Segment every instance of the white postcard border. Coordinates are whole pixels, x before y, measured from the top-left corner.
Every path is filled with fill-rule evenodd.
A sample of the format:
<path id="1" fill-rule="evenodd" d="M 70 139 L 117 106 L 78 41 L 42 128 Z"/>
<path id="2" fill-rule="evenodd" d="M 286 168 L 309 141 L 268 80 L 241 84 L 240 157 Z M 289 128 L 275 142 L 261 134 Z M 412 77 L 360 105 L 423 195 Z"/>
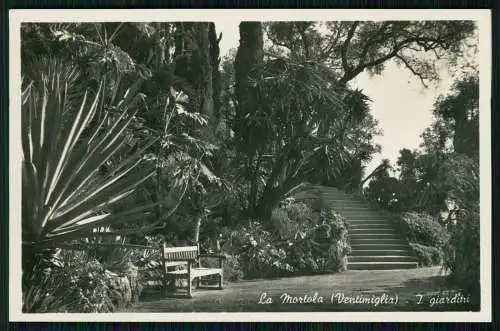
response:
<path id="1" fill-rule="evenodd" d="M 11 321 L 119 321 L 128 322 L 155 321 L 162 322 L 185 321 L 273 321 L 361 322 L 491 322 L 491 226 L 492 222 L 491 201 L 491 77 L 491 14 L 489 10 L 468 9 L 448 10 L 408 10 L 294 9 L 254 10 L 228 9 L 220 10 L 134 9 L 86 10 L 46 9 L 40 10 L 9 10 L 9 81 L 10 85 L 9 96 L 9 244 L 10 257 L 9 272 L 9 316 Z M 20 26 L 21 22 L 100 22 L 123 21 L 147 22 L 158 21 L 280 21 L 303 21 L 370 20 L 374 21 L 391 20 L 471 20 L 476 21 L 479 28 L 480 98 L 480 182 L 481 195 L 480 210 L 481 227 L 480 231 L 481 245 L 481 312 L 324 312 L 234 313 L 123 313 L 95 314 L 26 314 L 22 313 L 21 268 L 21 162 L 22 158 L 20 117 L 21 101 Z"/>

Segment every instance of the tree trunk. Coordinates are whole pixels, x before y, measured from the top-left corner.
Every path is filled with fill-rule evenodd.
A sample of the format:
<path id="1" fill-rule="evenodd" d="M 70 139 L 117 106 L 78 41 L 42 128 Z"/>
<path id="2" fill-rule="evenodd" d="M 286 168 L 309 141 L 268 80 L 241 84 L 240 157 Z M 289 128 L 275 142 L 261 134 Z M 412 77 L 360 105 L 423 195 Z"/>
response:
<path id="1" fill-rule="evenodd" d="M 179 77 L 183 78 L 193 87 L 193 92 L 190 96 L 190 103 L 193 110 L 202 114 L 208 119 L 208 125 L 200 130 L 202 136 L 209 141 L 213 141 L 216 124 L 214 116 L 216 112 L 215 107 L 219 107 L 218 95 L 220 94 L 220 80 L 218 68 L 218 56 L 219 52 L 217 39 L 214 40 L 215 28 L 214 23 L 200 22 L 192 23 L 186 22 L 176 24 L 175 41 L 175 49 L 174 56 L 176 64 L 174 74 Z M 216 85 L 214 91 L 214 81 Z"/>
<path id="2" fill-rule="evenodd" d="M 254 211 L 254 217 L 260 220 L 265 224 L 270 220 L 272 215 L 272 211 L 278 204 L 282 196 L 282 191 L 278 188 L 274 188 L 265 191 L 262 196 L 257 206 Z"/>
<path id="3" fill-rule="evenodd" d="M 245 105 L 245 103 L 249 88 L 249 78 L 252 69 L 263 62 L 264 55 L 263 50 L 263 37 L 262 26 L 260 22 L 241 22 L 239 26 L 240 42 L 235 59 L 235 94 L 238 105 L 236 111 L 236 127 L 235 132 L 238 132 L 237 128 L 241 120 L 249 109 Z"/>
<path id="4" fill-rule="evenodd" d="M 200 101 L 199 108 L 199 112 L 207 116 L 211 119 L 214 111 L 213 94 L 212 69 L 210 53 L 209 30 L 209 23 L 197 23 L 195 30 L 198 47 L 196 54 L 196 58 L 198 63 L 198 73 L 192 73 L 195 74 L 198 82 L 197 87 Z"/>
<path id="5" fill-rule="evenodd" d="M 175 38 L 174 45 L 175 47 L 173 56 L 175 65 L 174 74 L 179 77 L 184 77 L 182 78 L 188 79 L 188 67 L 187 58 L 184 53 L 185 53 L 186 41 L 185 42 L 187 32 L 185 25 L 190 24 L 187 23 L 180 22 L 175 24 L 175 34 L 174 32 Z"/>
<path id="6" fill-rule="evenodd" d="M 213 68 L 212 49 L 210 34 L 211 30 L 215 33 L 214 28 L 209 27 L 212 23 L 199 22 L 194 27 L 194 34 L 196 42 L 196 48 L 191 58 L 192 61 L 191 66 L 194 70 L 191 71 L 192 80 L 196 83 L 194 85 L 196 89 L 198 105 L 197 106 L 198 112 L 206 116 L 208 120 L 208 125 L 201 129 L 202 136 L 209 141 L 214 142 L 215 136 L 216 123 L 214 107 L 214 97 L 213 76 L 214 70 L 218 71 L 218 68 Z"/>
<path id="7" fill-rule="evenodd" d="M 255 217 L 259 219 L 265 223 L 269 221 L 271 217 L 273 209 L 276 208 L 286 192 L 287 192 L 302 182 L 302 177 L 288 177 L 286 181 L 276 187 L 270 186 L 266 186 L 264 191 L 255 210 Z"/>
<path id="8" fill-rule="evenodd" d="M 212 76 L 213 96 L 214 116 L 218 118 L 220 117 L 220 107 L 221 103 L 220 98 L 222 86 L 221 85 L 221 77 L 219 69 L 220 61 L 220 54 L 219 43 L 221 39 L 222 33 L 218 38 L 216 33 L 215 24 L 210 22 L 209 27 L 210 56 L 212 71 Z"/>
<path id="9" fill-rule="evenodd" d="M 236 135 L 241 135 L 243 123 L 242 121 L 246 114 L 252 110 L 251 106 L 248 102 L 252 97 L 252 89 L 249 83 L 249 79 L 254 68 L 263 62 L 263 37 L 262 26 L 260 22 L 241 22 L 239 26 L 240 42 L 235 59 L 234 67 L 235 69 L 235 94 L 237 103 L 235 121 L 233 125 L 233 129 Z M 257 175 L 259 168 L 259 161 L 255 159 L 255 146 L 251 146 L 246 150 L 245 154 L 248 169 L 251 173 L 250 177 L 249 200 L 248 213 L 250 217 L 255 217 L 257 213 L 256 209 L 258 188 Z M 244 139 L 244 137 L 239 138 Z"/>
<path id="10" fill-rule="evenodd" d="M 250 217 L 255 216 L 257 208 L 257 200 L 259 185 L 258 173 L 261 163 L 261 158 L 257 159 L 259 160 L 255 160 L 255 164 L 253 161 L 249 166 L 252 170 L 253 176 L 249 179 L 251 180 L 249 196 L 249 205 Z"/>
<path id="11" fill-rule="evenodd" d="M 195 229 L 194 241 L 195 243 L 199 243 L 200 231 L 201 227 L 202 217 L 203 216 L 199 215 L 197 217 Z"/>

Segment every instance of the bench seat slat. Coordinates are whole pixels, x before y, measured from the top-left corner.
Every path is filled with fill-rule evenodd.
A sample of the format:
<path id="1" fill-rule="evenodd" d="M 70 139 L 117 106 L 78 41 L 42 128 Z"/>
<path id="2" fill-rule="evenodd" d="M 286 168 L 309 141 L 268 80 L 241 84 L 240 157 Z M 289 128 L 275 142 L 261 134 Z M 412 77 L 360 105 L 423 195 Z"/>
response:
<path id="1" fill-rule="evenodd" d="M 185 266 L 187 265 L 187 261 L 174 261 L 168 260 L 170 261 L 166 261 L 165 264 L 166 267 L 181 266 Z"/>
<path id="2" fill-rule="evenodd" d="M 205 276 L 218 274 L 222 273 L 222 269 L 218 268 L 192 268 L 191 271 L 191 277 L 193 278 Z M 188 274 L 188 270 L 184 269 L 180 270 L 176 270 L 167 272 L 167 274 L 172 275 L 186 275 Z"/>
<path id="3" fill-rule="evenodd" d="M 218 268 L 194 268 L 190 271 L 192 271 L 192 278 L 200 277 L 204 276 L 220 274 L 222 273 L 222 269 Z"/>

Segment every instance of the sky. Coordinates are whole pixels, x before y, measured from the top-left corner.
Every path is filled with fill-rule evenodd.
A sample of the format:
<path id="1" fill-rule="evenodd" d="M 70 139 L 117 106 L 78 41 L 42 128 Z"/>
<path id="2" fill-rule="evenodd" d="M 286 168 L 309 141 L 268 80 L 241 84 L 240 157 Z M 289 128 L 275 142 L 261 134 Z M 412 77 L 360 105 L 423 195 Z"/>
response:
<path id="1" fill-rule="evenodd" d="M 409 71 L 390 62 L 380 76 L 370 77 L 365 73 L 361 74 L 351 82 L 352 86 L 362 89 L 372 99 L 371 108 L 372 114 L 378 121 L 383 134 L 374 138 L 374 142 L 382 146 L 381 153 L 375 155 L 371 162 L 366 165 L 365 174 L 369 174 L 384 158 L 390 159 L 391 164 L 395 164 L 399 154 L 400 149 L 405 148 L 413 150 L 418 148 L 421 142 L 420 134 L 433 122 L 432 108 L 434 101 L 440 94 L 445 93 L 453 82 L 445 67 L 440 71 L 441 81 L 435 86 L 430 85 L 429 88 L 424 88 L 419 79 L 413 76 Z M 222 58 L 232 48 L 237 48 L 239 43 L 239 21 L 228 20 L 223 22 L 216 22 L 216 33 L 222 33 L 222 38 L 219 45 Z"/>

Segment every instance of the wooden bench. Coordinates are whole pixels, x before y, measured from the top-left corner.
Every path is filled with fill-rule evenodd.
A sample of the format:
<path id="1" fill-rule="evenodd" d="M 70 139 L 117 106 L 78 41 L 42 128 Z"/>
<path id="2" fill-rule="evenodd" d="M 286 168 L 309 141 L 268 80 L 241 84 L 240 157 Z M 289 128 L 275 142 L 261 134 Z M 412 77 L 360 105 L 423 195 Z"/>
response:
<path id="1" fill-rule="evenodd" d="M 218 278 L 218 288 L 223 289 L 223 261 L 225 257 L 219 254 L 199 254 L 199 246 L 168 247 L 163 243 L 162 254 L 163 270 L 165 274 L 166 280 L 170 280 L 172 285 L 171 289 L 175 291 L 179 288 L 175 286 L 176 280 L 186 280 L 188 286 L 184 287 L 187 291 L 187 296 L 191 298 L 192 296 L 192 283 L 196 278 L 196 284 L 197 288 L 200 287 L 200 279 L 207 276 L 216 275 Z M 218 268 L 210 268 L 202 267 L 201 264 L 200 258 L 214 258 L 218 259 Z"/>

